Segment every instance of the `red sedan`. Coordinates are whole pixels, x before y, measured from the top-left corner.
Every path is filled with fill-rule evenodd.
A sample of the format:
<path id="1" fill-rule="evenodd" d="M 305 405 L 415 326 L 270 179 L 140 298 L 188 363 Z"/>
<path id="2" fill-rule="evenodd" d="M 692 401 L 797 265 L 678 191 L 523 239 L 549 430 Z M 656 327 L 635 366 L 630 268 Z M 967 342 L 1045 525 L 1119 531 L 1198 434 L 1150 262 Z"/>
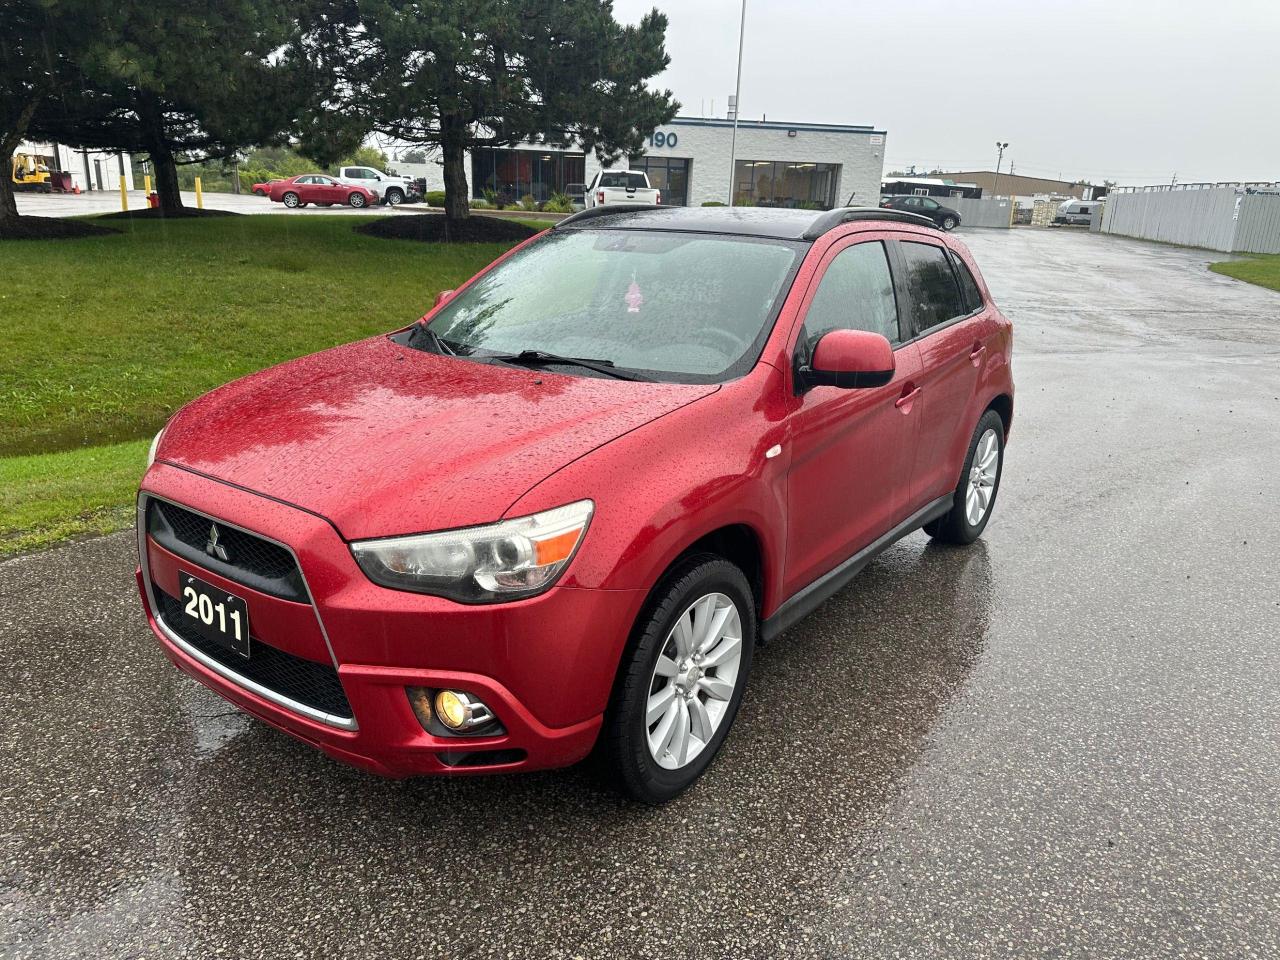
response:
<path id="1" fill-rule="evenodd" d="M 139 586 L 149 623 L 175 665 L 244 710 L 337 758 L 385 775 L 471 774 L 567 766 L 600 743 L 625 790 L 649 803 L 668 800 L 690 785 L 717 755 L 733 723 L 759 641 L 776 637 L 845 585 L 875 555 L 919 528 L 942 543 L 972 544 L 992 517 L 1013 410 L 1010 322 L 998 311 L 966 246 L 915 215 L 879 209 L 798 210 L 608 207 L 577 214 L 516 248 L 408 328 L 311 355 L 233 382 L 183 407 L 156 437 L 138 500 Z M 755 711 L 795 709 L 804 691 L 782 690 Z"/>
<path id="2" fill-rule="evenodd" d="M 270 182 L 268 196 L 272 201 L 279 202 L 290 208 L 305 207 L 309 202 L 324 207 L 336 205 L 348 205 L 359 208 L 375 205 L 378 201 L 377 195 L 365 187 L 342 183 L 332 177 L 321 174 L 307 174 Z"/>

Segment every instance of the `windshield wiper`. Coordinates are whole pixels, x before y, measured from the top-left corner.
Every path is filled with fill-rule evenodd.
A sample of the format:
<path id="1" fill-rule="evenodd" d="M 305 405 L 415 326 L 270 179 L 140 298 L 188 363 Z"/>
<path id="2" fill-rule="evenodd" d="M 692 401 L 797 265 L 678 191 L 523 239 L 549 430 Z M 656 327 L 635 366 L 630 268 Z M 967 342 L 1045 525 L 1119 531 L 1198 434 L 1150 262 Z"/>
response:
<path id="1" fill-rule="evenodd" d="M 539 350 L 524 350 L 514 354 L 503 354 L 499 353 L 483 355 L 489 358 L 516 365 L 531 365 L 558 364 L 582 367 L 614 378 L 631 381 L 641 381 L 650 382 L 649 378 L 630 372 L 619 370 L 612 360 L 567 357 Z"/>
<path id="2" fill-rule="evenodd" d="M 458 356 L 457 352 L 447 341 L 442 338 L 428 325 L 419 325 L 413 332 L 410 345 L 420 336 L 426 338 L 434 352 L 448 356 Z"/>

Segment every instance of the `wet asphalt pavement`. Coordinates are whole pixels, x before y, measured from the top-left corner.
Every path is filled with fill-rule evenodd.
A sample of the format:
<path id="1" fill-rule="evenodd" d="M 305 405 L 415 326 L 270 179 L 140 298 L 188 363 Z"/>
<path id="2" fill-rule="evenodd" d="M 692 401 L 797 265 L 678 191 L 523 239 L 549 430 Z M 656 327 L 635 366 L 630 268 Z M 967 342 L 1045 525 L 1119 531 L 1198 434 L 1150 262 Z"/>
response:
<path id="1" fill-rule="evenodd" d="M 1206 272 L 1209 254 L 1081 233 L 1027 230 L 966 235 L 1015 333 L 1016 411 L 999 503 L 983 540 L 968 549 L 936 548 L 916 533 L 869 566 L 853 585 L 757 655 L 748 695 L 725 753 L 693 790 L 662 810 L 635 806 L 608 792 L 588 769 L 498 779 L 383 781 L 351 770 L 237 712 L 170 666 L 146 631 L 132 579 L 134 544 L 126 533 L 0 564 L 0 956 L 11 957 L 1274 957 L 1280 954 L 1280 482 L 1280 296 Z"/>

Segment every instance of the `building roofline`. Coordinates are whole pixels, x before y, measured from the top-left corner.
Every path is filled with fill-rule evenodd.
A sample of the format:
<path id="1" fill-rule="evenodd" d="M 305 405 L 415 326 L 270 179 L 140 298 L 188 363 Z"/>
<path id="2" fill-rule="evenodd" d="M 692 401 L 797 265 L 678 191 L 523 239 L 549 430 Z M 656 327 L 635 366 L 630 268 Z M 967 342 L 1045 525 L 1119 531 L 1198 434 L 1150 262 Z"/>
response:
<path id="1" fill-rule="evenodd" d="M 814 132 L 828 132 L 877 135 L 884 136 L 888 132 L 869 125 L 847 125 L 822 123 L 789 122 L 741 119 L 737 120 L 739 129 L 792 130 Z M 734 124 L 733 120 L 717 118 L 677 117 L 668 122 L 672 125 L 718 127 L 731 128 Z"/>

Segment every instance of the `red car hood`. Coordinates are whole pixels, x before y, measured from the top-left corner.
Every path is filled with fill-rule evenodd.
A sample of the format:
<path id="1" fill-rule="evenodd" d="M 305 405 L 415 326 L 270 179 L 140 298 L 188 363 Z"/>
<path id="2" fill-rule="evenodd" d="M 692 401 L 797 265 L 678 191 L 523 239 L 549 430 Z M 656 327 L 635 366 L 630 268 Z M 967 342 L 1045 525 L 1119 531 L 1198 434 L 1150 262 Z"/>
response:
<path id="1" fill-rule="evenodd" d="M 614 438 L 718 389 L 715 385 L 662 384 L 565 375 L 450 358 L 411 349 L 379 337 L 304 357 L 233 382 L 190 403 L 169 425 L 157 452 L 158 458 L 308 509 L 330 519 L 348 540 L 494 522 L 519 497 L 557 469 Z"/>

